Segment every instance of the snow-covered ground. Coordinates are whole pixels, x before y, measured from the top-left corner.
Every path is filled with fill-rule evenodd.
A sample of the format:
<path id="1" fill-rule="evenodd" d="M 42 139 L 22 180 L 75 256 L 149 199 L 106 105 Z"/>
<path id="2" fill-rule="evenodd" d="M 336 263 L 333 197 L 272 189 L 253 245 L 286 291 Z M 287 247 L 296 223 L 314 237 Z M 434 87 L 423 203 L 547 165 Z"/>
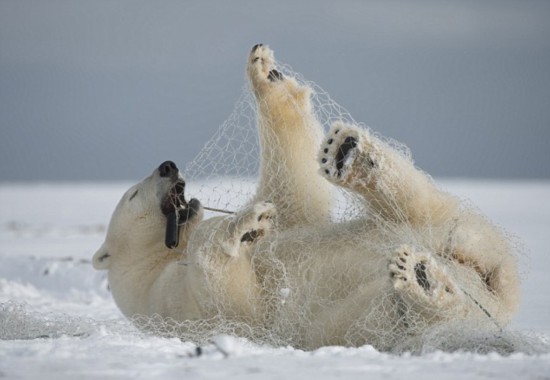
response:
<path id="1" fill-rule="evenodd" d="M 550 354 L 531 355 L 516 353 L 506 357 L 497 354 L 453 353 L 434 352 L 420 356 L 403 355 L 399 356 L 379 352 L 368 346 L 357 348 L 327 347 L 309 353 L 291 348 L 261 347 L 236 338 L 221 336 L 208 345 L 200 347 L 179 340 L 146 336 L 136 331 L 120 314 L 110 296 L 104 274 L 93 270 L 89 259 L 103 241 L 106 225 L 117 201 L 129 184 L 57 184 L 0 184 L 0 378 L 16 379 L 60 379 L 159 378 L 163 379 L 222 378 L 302 379 L 315 377 L 320 380 L 331 378 L 364 378 L 481 379 L 488 378 L 511 379 L 550 379 Z M 523 275 L 523 299 L 521 309 L 512 327 L 528 335 L 547 340 L 550 335 L 550 279 L 547 273 L 550 267 L 550 182 L 506 182 L 447 180 L 442 185 L 452 192 L 470 200 L 494 220 L 521 239 L 527 253 L 520 258 Z"/>

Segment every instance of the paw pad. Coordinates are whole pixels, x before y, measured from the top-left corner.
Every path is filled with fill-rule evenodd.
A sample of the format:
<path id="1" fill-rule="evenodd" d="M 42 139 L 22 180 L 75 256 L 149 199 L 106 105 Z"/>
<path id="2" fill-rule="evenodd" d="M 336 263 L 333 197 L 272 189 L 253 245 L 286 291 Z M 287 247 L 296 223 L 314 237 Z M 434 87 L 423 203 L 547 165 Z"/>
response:
<path id="1" fill-rule="evenodd" d="M 414 270 L 416 277 L 417 282 L 424 290 L 429 291 L 431 286 L 430 285 L 427 275 L 426 270 L 426 266 L 424 262 L 420 262 L 415 265 Z"/>
<path id="2" fill-rule="evenodd" d="M 395 252 L 389 263 L 388 267 L 392 283 L 395 290 L 408 302 L 416 307 L 422 307 L 423 312 L 436 313 L 443 308 L 459 299 L 456 286 L 450 275 L 446 271 L 444 266 L 441 266 L 434 257 L 427 253 L 420 253 L 416 251 L 411 247 L 407 245 L 402 245 Z"/>
<path id="3" fill-rule="evenodd" d="M 241 231 L 243 230 L 240 240 L 241 243 L 252 243 L 265 235 L 268 231 L 272 229 L 276 212 L 276 208 L 272 202 L 261 202 L 254 205 L 250 214 L 246 217 L 246 221 L 243 222 L 243 226 Z"/>
<path id="4" fill-rule="evenodd" d="M 342 175 L 342 169 L 347 158 L 350 152 L 350 150 L 354 149 L 357 145 L 357 139 L 352 136 L 347 136 L 338 149 L 335 159 L 336 168 L 338 175 Z"/>
<path id="5" fill-rule="evenodd" d="M 284 77 L 282 73 L 274 69 L 270 71 L 269 70 L 268 78 L 271 82 L 280 81 L 284 79 Z"/>
<path id="6" fill-rule="evenodd" d="M 242 235 L 241 239 L 241 243 L 245 242 L 247 243 L 251 243 L 255 241 L 256 239 L 262 235 L 263 235 L 263 231 L 261 230 L 250 230 L 252 231 L 248 231 Z"/>
<path id="7" fill-rule="evenodd" d="M 395 289 L 400 289 L 404 287 L 404 283 L 417 284 L 426 292 L 430 292 L 431 285 L 428 279 L 427 266 L 427 260 L 416 255 L 414 250 L 410 247 L 405 245 L 399 248 L 395 253 L 394 257 L 390 261 L 389 268 L 391 278 L 392 277 Z"/>
<path id="8" fill-rule="evenodd" d="M 321 173 L 325 175 L 328 179 L 333 181 L 343 179 L 346 175 L 347 168 L 351 166 L 358 153 L 359 130 L 351 126 L 344 126 L 337 122 L 331 129 L 321 147 L 319 157 L 319 161 L 321 168 Z"/>

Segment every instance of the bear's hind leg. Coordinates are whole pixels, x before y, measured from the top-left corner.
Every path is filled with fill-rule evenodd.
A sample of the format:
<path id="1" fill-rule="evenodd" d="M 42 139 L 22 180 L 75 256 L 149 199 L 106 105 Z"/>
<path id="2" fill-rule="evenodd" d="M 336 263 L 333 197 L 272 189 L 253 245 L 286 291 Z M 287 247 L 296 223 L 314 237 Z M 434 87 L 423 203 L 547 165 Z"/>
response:
<path id="1" fill-rule="evenodd" d="M 370 189 L 374 190 L 378 174 L 376 172 L 380 165 L 381 157 L 369 135 L 355 126 L 347 125 L 338 121 L 331 128 L 322 144 L 319 156 L 321 174 L 330 181 L 338 185 L 352 189 L 362 193 L 366 192 Z"/>
<path id="2" fill-rule="evenodd" d="M 318 157 L 321 175 L 331 182 L 361 195 L 377 215 L 396 223 L 408 223 L 414 226 L 427 225 L 440 225 L 454 218 L 458 210 L 458 200 L 436 188 L 429 177 L 421 171 L 415 168 L 410 159 L 379 139 L 371 135 L 368 131 L 353 125 L 335 122 L 322 143 Z"/>
<path id="3" fill-rule="evenodd" d="M 449 317 L 464 300 L 460 289 L 447 271 L 430 254 L 418 252 L 413 248 L 407 245 L 401 245 L 394 253 L 388 266 L 392 283 L 394 288 L 408 308 L 421 315 L 428 320 L 441 317 Z"/>

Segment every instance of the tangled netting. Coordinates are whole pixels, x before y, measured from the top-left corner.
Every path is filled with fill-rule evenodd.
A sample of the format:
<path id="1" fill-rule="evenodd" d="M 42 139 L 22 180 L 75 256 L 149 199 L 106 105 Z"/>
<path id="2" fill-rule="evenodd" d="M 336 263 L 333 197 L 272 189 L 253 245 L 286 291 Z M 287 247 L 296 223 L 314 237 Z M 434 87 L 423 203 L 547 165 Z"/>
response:
<path id="1" fill-rule="evenodd" d="M 246 86 L 231 115 L 193 161 L 186 166 L 184 173 L 188 184 L 198 183 L 191 195 L 210 207 L 237 212 L 256 202 L 269 201 L 277 207 L 273 226 L 255 227 L 253 245 L 239 254 L 248 255 L 257 285 L 240 296 L 226 279 L 239 275 L 228 270 L 230 266 L 209 261 L 203 268 L 209 293 L 217 295 L 203 300 L 208 317 L 198 320 L 179 321 L 158 317 L 134 317 L 135 324 L 156 334 L 203 342 L 220 333 L 242 336 L 257 342 L 311 349 L 330 344 L 353 346 L 371 344 L 381 350 L 423 352 L 434 349 L 512 352 L 533 350 L 532 341 L 504 329 L 517 304 L 519 282 L 516 265 L 517 250 L 510 237 L 479 214 L 476 209 L 441 191 L 426 174 L 413 167 L 410 152 L 403 145 L 378 135 L 356 121 L 318 86 L 305 80 L 288 66 L 275 61 L 270 50 L 261 47 L 251 53 L 248 65 L 250 86 Z M 235 298 L 246 298 L 250 313 L 240 314 Z"/>
<path id="2" fill-rule="evenodd" d="M 254 195 L 260 171 L 260 161 L 261 151 L 257 125 L 258 119 L 257 102 L 248 84 L 243 87 L 241 95 L 235 104 L 233 111 L 211 139 L 207 142 L 196 158 L 185 166 L 184 174 L 192 189 L 191 196 L 198 196 L 203 204 L 222 210 L 236 211 L 245 205 Z M 312 110 L 321 127 L 327 130 L 334 122 L 343 121 L 359 125 L 345 109 L 337 103 L 321 88 L 313 82 L 307 81 L 287 64 L 277 64 L 278 70 L 287 77 L 293 78 L 303 85 L 309 87 L 312 91 L 311 102 L 313 103 Z M 364 207 L 345 191 L 333 194 L 337 198 L 332 210 L 334 222 L 351 220 L 361 213 Z M 396 141 L 379 136 L 407 158 L 411 156 L 406 146 Z M 317 149 L 315 142 L 311 140 L 311 147 Z M 272 142 L 265 142 L 265 148 L 269 148 Z M 273 165 L 285 165 L 281 161 Z M 193 183 L 199 183 L 199 187 L 193 187 Z"/>
<path id="3" fill-rule="evenodd" d="M 384 351 L 421 353 L 435 349 L 509 353 L 514 351 L 539 352 L 543 344 L 536 339 L 506 330 L 505 325 L 513 315 L 518 301 L 519 283 L 516 260 L 517 250 L 510 237 L 468 205 L 439 189 L 427 175 L 414 167 L 410 154 L 404 146 L 378 135 L 356 121 L 318 86 L 305 80 L 288 66 L 276 62 L 269 48 L 260 46 L 251 51 L 247 70 L 249 81 L 229 118 L 184 171 L 188 194 L 210 208 L 232 211 L 234 215 L 224 216 L 208 211 L 201 234 L 197 233 L 180 263 L 195 277 L 202 318 L 169 318 L 158 316 L 134 316 L 133 323 L 146 331 L 202 344 L 220 333 L 244 337 L 254 342 L 308 349 L 329 345 L 359 346 L 368 343 Z"/>

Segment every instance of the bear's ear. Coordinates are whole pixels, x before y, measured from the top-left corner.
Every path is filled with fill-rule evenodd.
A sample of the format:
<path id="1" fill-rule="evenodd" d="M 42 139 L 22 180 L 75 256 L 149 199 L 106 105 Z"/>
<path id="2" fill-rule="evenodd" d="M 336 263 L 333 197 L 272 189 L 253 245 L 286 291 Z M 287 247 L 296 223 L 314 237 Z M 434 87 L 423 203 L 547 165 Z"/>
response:
<path id="1" fill-rule="evenodd" d="M 110 264 L 110 254 L 108 251 L 105 243 L 102 244 L 102 245 L 95 254 L 94 253 L 92 264 L 93 262 L 93 267 L 98 270 L 104 270 L 109 268 Z"/>

